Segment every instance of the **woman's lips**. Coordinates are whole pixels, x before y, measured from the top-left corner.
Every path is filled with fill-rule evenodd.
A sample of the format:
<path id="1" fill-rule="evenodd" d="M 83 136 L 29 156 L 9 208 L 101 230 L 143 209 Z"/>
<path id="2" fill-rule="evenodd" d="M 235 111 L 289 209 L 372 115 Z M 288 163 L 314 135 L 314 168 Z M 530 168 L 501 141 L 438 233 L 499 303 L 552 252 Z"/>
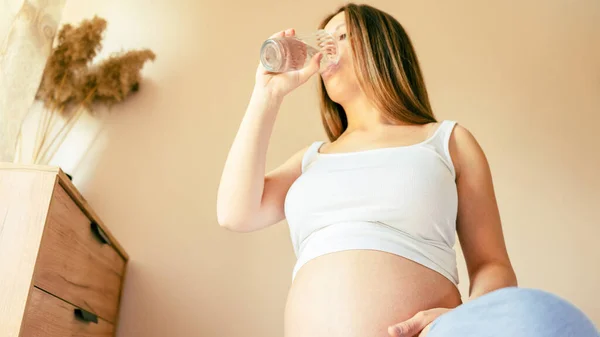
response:
<path id="1" fill-rule="evenodd" d="M 337 64 L 332 64 L 328 66 L 322 71 L 321 70 L 321 75 L 323 78 L 327 78 L 331 76 L 339 67 L 339 63 Z"/>

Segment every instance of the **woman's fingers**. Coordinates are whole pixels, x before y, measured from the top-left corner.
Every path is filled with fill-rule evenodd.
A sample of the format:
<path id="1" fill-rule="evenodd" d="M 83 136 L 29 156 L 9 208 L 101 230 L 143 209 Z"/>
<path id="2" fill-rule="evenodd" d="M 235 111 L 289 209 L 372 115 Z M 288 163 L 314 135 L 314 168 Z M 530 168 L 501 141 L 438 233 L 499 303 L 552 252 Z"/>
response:
<path id="1" fill-rule="evenodd" d="M 284 30 L 278 32 L 274 34 L 269 37 L 270 39 L 275 38 L 284 37 L 295 36 L 295 29 L 291 28 Z"/>
<path id="2" fill-rule="evenodd" d="M 286 30 L 281 30 L 283 31 L 280 31 L 270 36 L 269 39 L 281 37 L 285 36 L 285 34 Z"/>

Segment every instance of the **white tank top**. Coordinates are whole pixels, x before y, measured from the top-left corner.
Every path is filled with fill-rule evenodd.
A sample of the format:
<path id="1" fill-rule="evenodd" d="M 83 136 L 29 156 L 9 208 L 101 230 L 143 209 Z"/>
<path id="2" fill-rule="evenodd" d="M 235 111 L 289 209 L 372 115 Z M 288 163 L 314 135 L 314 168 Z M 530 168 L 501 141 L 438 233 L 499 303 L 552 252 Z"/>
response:
<path id="1" fill-rule="evenodd" d="M 407 146 L 377 149 L 345 153 L 320 154 L 319 150 L 324 142 L 314 142 L 306 152 L 302 161 L 302 174 L 291 186 L 285 199 L 285 212 L 297 261 L 293 271 L 293 279 L 301 267 L 310 260 L 325 254 L 347 250 L 378 250 L 402 256 L 440 273 L 458 285 L 458 277 L 454 247 L 456 239 L 457 191 L 455 180 L 455 170 L 448 149 L 449 138 L 455 125 L 454 121 L 443 121 L 435 132 L 423 142 Z"/>

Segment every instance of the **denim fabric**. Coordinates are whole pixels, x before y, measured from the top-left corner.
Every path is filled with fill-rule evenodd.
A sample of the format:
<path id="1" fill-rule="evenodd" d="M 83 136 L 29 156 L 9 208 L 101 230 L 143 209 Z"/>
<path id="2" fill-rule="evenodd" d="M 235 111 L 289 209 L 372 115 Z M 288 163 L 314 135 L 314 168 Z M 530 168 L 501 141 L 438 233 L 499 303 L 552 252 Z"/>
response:
<path id="1" fill-rule="evenodd" d="M 494 291 L 464 304 L 438 318 L 433 324 L 427 337 L 600 337 L 600 333 L 591 321 L 577 308 L 568 302 L 552 294 L 539 290 L 511 287 Z"/>

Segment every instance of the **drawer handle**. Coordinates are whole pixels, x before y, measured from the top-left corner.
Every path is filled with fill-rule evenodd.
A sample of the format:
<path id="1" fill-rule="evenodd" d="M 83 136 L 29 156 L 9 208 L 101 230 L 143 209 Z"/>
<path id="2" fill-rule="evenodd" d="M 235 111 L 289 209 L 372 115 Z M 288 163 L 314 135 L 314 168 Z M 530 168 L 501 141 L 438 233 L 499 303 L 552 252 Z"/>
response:
<path id="1" fill-rule="evenodd" d="M 89 322 L 97 324 L 98 322 L 98 317 L 94 314 L 82 309 L 78 308 L 77 308 L 75 309 L 74 310 L 74 314 L 76 318 L 80 320 L 85 322 Z"/>
<path id="2" fill-rule="evenodd" d="M 106 234 L 98 224 L 94 221 L 92 221 L 90 225 L 91 227 L 91 231 L 102 244 L 106 244 L 111 245 L 111 244 L 110 240 Z"/>

